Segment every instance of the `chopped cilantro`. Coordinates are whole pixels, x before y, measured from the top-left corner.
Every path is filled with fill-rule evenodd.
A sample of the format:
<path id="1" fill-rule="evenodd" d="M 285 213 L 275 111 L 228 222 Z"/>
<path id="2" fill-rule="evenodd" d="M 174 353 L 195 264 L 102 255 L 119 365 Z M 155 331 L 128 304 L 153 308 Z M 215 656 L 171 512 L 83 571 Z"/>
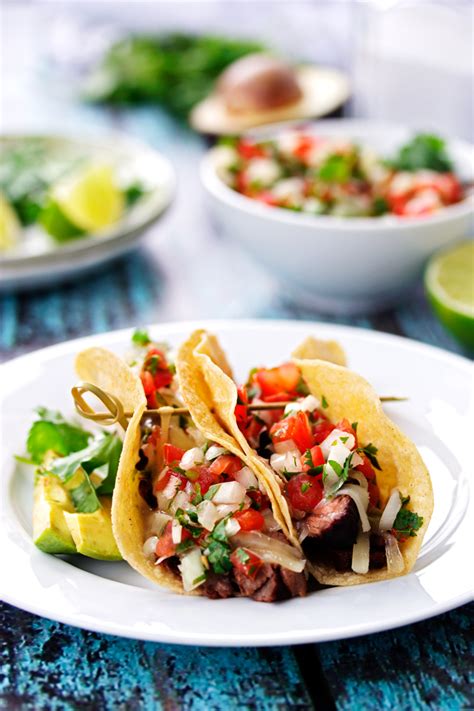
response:
<path id="1" fill-rule="evenodd" d="M 300 378 L 297 384 L 295 389 L 298 394 L 306 396 L 310 394 L 310 393 L 309 389 L 302 376 L 300 376 Z"/>
<path id="2" fill-rule="evenodd" d="M 199 483 L 196 483 L 194 486 L 195 492 L 191 499 L 191 503 L 196 506 L 203 501 L 203 497 L 201 491 L 201 487 Z"/>
<path id="3" fill-rule="evenodd" d="M 220 542 L 222 541 L 211 540 L 207 548 L 207 558 L 214 572 L 218 574 L 227 574 L 232 568 L 232 564 L 230 558 L 230 546 L 226 543 Z"/>
<path id="4" fill-rule="evenodd" d="M 237 557 L 239 561 L 243 564 L 247 563 L 250 559 L 250 557 L 248 553 L 242 548 L 237 548 L 235 552 Z"/>
<path id="5" fill-rule="evenodd" d="M 301 493 L 303 494 L 307 492 L 310 488 L 311 487 L 311 483 L 309 482 L 303 482 L 301 485 Z"/>
<path id="6" fill-rule="evenodd" d="M 204 573 L 202 574 L 193 580 L 192 584 L 195 585 L 196 585 L 206 580 L 206 573 Z"/>
<path id="7" fill-rule="evenodd" d="M 351 426 L 355 433 L 356 431 L 357 433 L 358 422 L 353 422 L 351 425 Z"/>
<path id="8" fill-rule="evenodd" d="M 176 545 L 176 553 L 181 553 L 189 549 L 190 548 L 194 547 L 194 542 L 192 538 L 190 540 L 189 538 Z"/>
<path id="9" fill-rule="evenodd" d="M 324 395 L 322 395 L 321 402 L 323 408 L 326 409 L 327 409 L 329 405 Z"/>
<path id="10" fill-rule="evenodd" d="M 151 357 L 146 360 L 146 368 L 152 375 L 156 375 L 157 371 L 159 368 L 161 359 L 156 355 L 152 355 Z"/>
<path id="11" fill-rule="evenodd" d="M 345 437 L 340 437 L 340 441 L 344 443 L 345 444 L 348 440 L 348 436 L 343 436 Z"/>
<path id="12" fill-rule="evenodd" d="M 417 535 L 416 532 L 423 524 L 423 518 L 416 513 L 402 507 L 398 513 L 394 523 L 393 527 L 396 532 L 397 536 L 408 537 L 413 537 Z"/>
<path id="13" fill-rule="evenodd" d="M 344 183 L 348 181 L 351 175 L 352 165 L 353 161 L 352 156 L 349 156 L 337 154 L 330 155 L 319 169 L 318 176 L 321 180 L 328 182 L 340 183 Z"/>
<path id="14" fill-rule="evenodd" d="M 423 169 L 432 170 L 438 172 L 451 172 L 453 168 L 452 163 L 445 149 L 445 141 L 436 135 L 430 134 L 418 134 L 409 142 L 401 148 L 391 165 L 399 170 L 408 171 L 414 171 Z"/>
<path id="15" fill-rule="evenodd" d="M 371 443 L 370 443 L 362 447 L 358 447 L 357 451 L 366 455 L 366 456 L 374 467 L 378 470 L 381 470 L 381 467 L 377 459 L 376 455 L 378 451 L 377 447 Z"/>
<path id="16" fill-rule="evenodd" d="M 337 461 L 333 460 L 328 460 L 328 463 L 332 468 L 339 478 L 340 477 L 341 477 L 343 472 L 343 468 Z"/>
<path id="17" fill-rule="evenodd" d="M 390 208 L 389 204 L 386 199 L 380 196 L 374 198 L 372 206 L 372 211 L 374 216 L 380 216 L 389 212 Z"/>
<path id="18" fill-rule="evenodd" d="M 147 331 L 143 329 L 136 329 L 132 336 L 132 341 L 135 345 L 142 346 L 146 346 L 152 342 Z"/>
<path id="19" fill-rule="evenodd" d="M 204 499 L 208 500 L 212 500 L 215 495 L 217 492 L 220 486 L 220 484 L 214 484 L 209 487 L 208 491 L 204 495 Z"/>
<path id="20" fill-rule="evenodd" d="M 175 517 L 184 529 L 185 528 L 194 538 L 198 538 L 202 532 L 202 528 L 198 526 L 194 526 L 193 523 L 198 523 L 198 519 L 196 513 L 192 511 L 185 511 L 179 508 L 175 513 Z"/>

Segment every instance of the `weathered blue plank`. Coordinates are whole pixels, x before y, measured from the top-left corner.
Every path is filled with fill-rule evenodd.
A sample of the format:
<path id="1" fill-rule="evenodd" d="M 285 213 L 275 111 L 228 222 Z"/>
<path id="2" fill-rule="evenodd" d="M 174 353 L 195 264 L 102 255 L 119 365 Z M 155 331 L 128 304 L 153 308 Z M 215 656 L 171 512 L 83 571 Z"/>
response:
<path id="1" fill-rule="evenodd" d="M 252 649 L 220 649 L 192 648 L 140 642 L 86 632 L 64 625 L 38 618 L 4 604 L 0 609 L 0 619 L 4 640 L 0 673 L 0 707 L 55 711 L 80 708 L 112 710 L 117 709 L 161 710 L 186 709 L 193 711 L 219 711 L 223 709 L 278 711 L 289 708 L 311 709 L 312 705 L 291 650 L 282 648 L 260 650 Z"/>

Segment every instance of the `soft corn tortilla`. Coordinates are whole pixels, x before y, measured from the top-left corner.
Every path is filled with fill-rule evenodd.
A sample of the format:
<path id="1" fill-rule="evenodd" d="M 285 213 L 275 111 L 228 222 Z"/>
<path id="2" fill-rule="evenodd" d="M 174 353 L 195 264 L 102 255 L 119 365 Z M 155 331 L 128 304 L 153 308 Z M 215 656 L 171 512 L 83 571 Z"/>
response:
<path id="1" fill-rule="evenodd" d="M 344 351 L 336 342 L 331 344 L 310 337 L 296 349 L 294 361 L 299 367 L 311 393 L 320 399 L 324 396 L 329 404 L 327 414 L 333 422 L 346 417 L 350 422 L 358 422 L 358 435 L 362 443 L 372 442 L 379 449 L 377 457 L 382 469 L 377 476 L 383 506 L 395 486 L 405 496 L 411 496 L 409 508 L 423 517 L 423 524 L 415 537 L 411 537 L 400 546 L 405 565 L 399 576 L 408 573 L 414 565 L 433 511 L 433 496 L 429 474 L 415 446 L 384 413 L 378 395 L 363 378 L 342 366 L 345 361 Z M 235 384 L 223 373 L 212 359 L 208 336 L 205 332 L 199 332 L 199 337 L 194 333 L 194 342 L 198 342 L 190 356 L 199 364 L 213 398 L 216 415 L 224 428 L 231 432 L 252 463 L 253 470 L 259 473 L 271 489 L 286 524 L 290 540 L 296 544 L 297 538 L 286 501 L 281 492 L 281 484 L 277 476 L 249 445 L 238 427 L 234 413 L 237 400 L 237 390 Z M 370 571 L 364 575 L 351 572 L 339 573 L 329 567 L 312 561 L 308 566 L 320 583 L 328 585 L 350 585 L 388 579 L 396 576 L 386 569 Z"/>
<path id="2" fill-rule="evenodd" d="M 378 449 L 377 458 L 382 469 L 377 474 L 377 482 L 380 490 L 382 506 L 384 506 L 393 488 L 397 487 L 404 496 L 410 496 L 409 508 L 423 517 L 423 523 L 416 536 L 409 538 L 399 546 L 406 566 L 398 575 L 407 574 L 414 566 L 433 511 L 433 494 L 429 473 L 414 443 L 400 431 L 384 412 L 378 395 L 365 379 L 348 369 L 320 360 L 307 360 L 295 358 L 295 362 L 301 370 L 304 379 L 312 394 L 321 399 L 323 394 L 328 403 L 327 414 L 331 421 L 336 422 L 344 418 L 352 422 L 358 422 L 357 432 L 359 440 L 363 443 L 372 442 Z M 349 572 L 339 573 L 327 566 L 313 563 L 319 583 L 331 585 L 350 585 L 387 579 L 396 577 L 386 569 L 370 571 L 364 575 Z"/>
<path id="3" fill-rule="evenodd" d="M 115 396 L 122 402 L 124 409 L 134 413 L 128 424 L 123 445 L 112 502 L 112 525 L 114 536 L 122 556 L 135 570 L 153 582 L 176 592 L 183 592 L 182 582 L 167 568 L 153 563 L 144 556 L 142 548 L 146 535 L 145 524 L 149 510 L 138 490 L 139 475 L 135 467 L 138 457 L 141 439 L 140 421 L 147 404 L 140 379 L 122 359 L 105 349 L 99 348 L 90 348 L 80 353 L 76 360 L 76 371 L 82 380 L 93 383 Z"/>
<path id="4" fill-rule="evenodd" d="M 300 545 L 289 516 L 282 513 L 282 502 L 287 507 L 278 483 L 273 474 L 250 447 L 237 426 L 234 415 L 237 398 L 236 386 L 230 375 L 230 366 L 225 373 L 215 359 L 216 353 L 221 362 L 228 363 L 215 337 L 203 330 L 196 330 L 180 348 L 176 360 L 176 365 L 181 394 L 195 424 L 207 439 L 216 442 L 240 458 L 253 470 L 265 489 L 272 505 L 273 515 L 291 542 L 300 550 Z"/>

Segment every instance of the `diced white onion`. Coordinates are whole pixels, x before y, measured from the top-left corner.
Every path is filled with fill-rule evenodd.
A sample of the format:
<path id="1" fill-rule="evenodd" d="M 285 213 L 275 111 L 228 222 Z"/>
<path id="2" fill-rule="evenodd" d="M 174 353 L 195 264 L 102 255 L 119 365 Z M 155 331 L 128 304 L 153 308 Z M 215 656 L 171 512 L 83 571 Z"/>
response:
<path id="1" fill-rule="evenodd" d="M 282 454 L 272 454 L 270 458 L 270 464 L 273 469 L 281 474 L 284 471 L 292 473 L 302 472 L 301 457 L 299 452 L 296 448 L 295 450 L 291 450 Z"/>
<path id="2" fill-rule="evenodd" d="M 303 521 L 300 525 L 298 533 L 298 539 L 301 544 L 307 537 L 309 533 L 309 530 L 307 526 L 306 526 Z"/>
<path id="3" fill-rule="evenodd" d="M 160 536 L 168 522 L 171 521 L 171 516 L 161 511 L 155 511 L 150 518 L 150 522 L 149 529 L 154 535 Z"/>
<path id="4" fill-rule="evenodd" d="M 234 503 L 236 504 L 220 504 L 216 506 L 217 514 L 219 520 L 240 509 L 240 504 Z"/>
<path id="5" fill-rule="evenodd" d="M 249 467 L 246 466 L 234 474 L 234 479 L 242 485 L 245 489 L 254 488 L 258 488 L 258 480 L 256 476 L 253 472 Z"/>
<path id="6" fill-rule="evenodd" d="M 219 513 L 216 507 L 211 501 L 207 500 L 203 500 L 197 507 L 197 514 L 199 523 L 206 529 L 209 531 L 212 531 L 216 523 L 219 518 Z"/>
<path id="7" fill-rule="evenodd" d="M 246 488 L 236 481 L 225 482 L 217 486 L 216 492 L 212 498 L 213 504 L 239 504 L 243 501 L 246 494 Z"/>
<path id="8" fill-rule="evenodd" d="M 344 466 L 346 459 L 350 456 L 351 452 L 349 448 L 339 440 L 336 440 L 336 442 L 329 450 L 327 458 L 328 464 L 332 461 L 334 461 L 342 467 Z"/>
<path id="9" fill-rule="evenodd" d="M 355 439 L 353 435 L 342 430 L 334 429 L 326 438 L 320 445 L 323 455 L 327 459 L 331 448 L 337 445 L 338 442 L 350 450 L 354 449 L 355 443 Z"/>
<path id="10" fill-rule="evenodd" d="M 360 485 L 363 489 L 368 490 L 368 482 L 365 476 L 360 472 L 355 471 L 351 471 L 350 474 L 350 478 L 355 480 L 359 482 Z"/>
<path id="11" fill-rule="evenodd" d="M 158 540 L 158 536 L 152 536 L 147 538 L 143 546 L 143 552 L 144 556 L 148 559 L 154 559 L 155 551 Z"/>
<path id="12" fill-rule="evenodd" d="M 166 499 L 170 500 L 174 497 L 176 492 L 179 487 L 181 482 L 179 477 L 172 475 L 169 480 L 162 492 L 162 496 Z"/>
<path id="13" fill-rule="evenodd" d="M 185 591 L 188 592 L 196 588 L 205 581 L 205 569 L 201 557 L 201 553 L 200 549 L 196 547 L 182 557 L 179 567 L 182 576 L 183 586 Z"/>
<path id="14" fill-rule="evenodd" d="M 297 411 L 312 412 L 315 410 L 320 408 L 321 402 L 313 395 L 309 395 L 297 401 L 288 403 L 285 407 L 284 412 L 286 414 Z"/>
<path id="15" fill-rule="evenodd" d="M 246 171 L 246 176 L 249 182 L 257 182 L 263 186 L 268 186 L 275 182 L 280 177 L 281 169 L 278 163 L 272 159 L 268 158 L 255 158 L 250 160 Z"/>
<path id="16" fill-rule="evenodd" d="M 297 450 L 296 444 L 292 439 L 279 442 L 275 443 L 274 446 L 275 452 L 278 454 L 283 454 L 289 451 L 293 450 Z"/>
<path id="17" fill-rule="evenodd" d="M 189 509 L 189 498 L 185 491 L 178 491 L 178 492 L 171 503 L 169 509 L 173 514 L 179 509 Z"/>
<path id="18" fill-rule="evenodd" d="M 352 560 L 351 566 L 353 571 L 359 574 L 365 574 L 369 571 L 370 557 L 370 534 L 367 532 L 360 531 L 358 535 L 356 543 L 353 545 Z"/>
<path id="19" fill-rule="evenodd" d="M 337 496 L 346 494 L 351 497 L 356 504 L 361 521 L 363 533 L 371 530 L 370 523 L 367 516 L 368 498 L 368 492 L 361 487 L 357 485 L 348 484 L 339 490 L 336 494 Z"/>
<path id="20" fill-rule="evenodd" d="M 399 490 L 395 488 L 393 489 L 380 518 L 379 527 L 380 531 L 390 530 L 392 529 L 397 515 L 401 508 L 402 504 L 401 498 Z"/>
<path id="21" fill-rule="evenodd" d="M 356 451 L 353 451 L 352 457 L 351 460 L 351 467 L 356 467 L 362 464 L 364 460 L 362 458 Z"/>
<path id="22" fill-rule="evenodd" d="M 399 548 L 398 543 L 395 537 L 388 533 L 384 533 L 386 558 L 388 571 L 391 573 L 396 574 L 402 573 L 405 567 L 403 558 Z"/>
<path id="23" fill-rule="evenodd" d="M 182 537 L 182 532 L 183 528 L 181 524 L 176 520 L 172 520 L 171 532 L 172 543 L 177 544 L 181 543 Z"/>
<path id="24" fill-rule="evenodd" d="M 205 458 L 207 461 L 211 461 L 219 456 L 227 453 L 226 449 L 217 445 L 211 445 L 207 450 L 205 454 Z"/>
<path id="25" fill-rule="evenodd" d="M 190 436 L 197 446 L 202 447 L 206 444 L 206 440 L 205 436 L 196 428 L 194 427 L 190 427 L 186 429 L 186 433 Z"/>
<path id="26" fill-rule="evenodd" d="M 265 530 L 271 532 L 280 530 L 281 528 L 280 524 L 276 520 L 271 510 L 266 508 L 262 513 L 265 521 Z"/>
<path id="27" fill-rule="evenodd" d="M 295 572 L 302 572 L 305 566 L 306 561 L 298 550 L 291 545 L 265 535 L 259 532 L 240 532 L 232 538 L 231 544 L 236 547 L 243 547 L 250 550 L 260 557 L 264 562 L 279 565 Z"/>
<path id="28" fill-rule="evenodd" d="M 179 464 L 180 468 L 186 471 L 192 469 L 195 465 L 203 463 L 204 459 L 204 455 L 202 449 L 199 447 L 195 447 L 186 451 L 182 457 Z"/>
<path id="29" fill-rule="evenodd" d="M 240 525 L 238 521 L 234 518 L 230 518 L 225 524 L 224 528 L 226 536 L 231 537 L 237 534 L 240 530 Z"/>

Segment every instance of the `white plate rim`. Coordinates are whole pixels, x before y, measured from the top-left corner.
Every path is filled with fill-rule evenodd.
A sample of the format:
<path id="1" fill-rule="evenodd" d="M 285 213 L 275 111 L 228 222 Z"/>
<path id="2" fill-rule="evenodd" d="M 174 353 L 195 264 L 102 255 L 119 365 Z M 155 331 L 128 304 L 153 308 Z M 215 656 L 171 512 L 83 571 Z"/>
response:
<path id="1" fill-rule="evenodd" d="M 374 619 L 372 623 L 351 624 L 349 629 L 333 631 L 329 630 L 315 635 L 315 629 L 304 630 L 290 634 L 280 632 L 233 635 L 231 639 L 224 633 L 200 633 L 186 632 L 186 637 L 181 633 L 162 631 L 158 633 L 141 629 L 138 635 L 131 626 L 121 625 L 101 619 L 85 620 L 61 611 L 52 613 L 50 607 L 36 604 L 27 598 L 19 600 L 18 595 L 12 594 L 0 579 L 1 600 L 40 616 L 87 630 L 137 639 L 168 643 L 209 646 L 268 646 L 322 642 L 353 637 L 388 630 L 422 620 L 446 612 L 472 600 L 472 591 L 463 591 L 442 603 L 436 602 L 428 609 L 405 614 L 402 618 L 399 613 L 392 618 Z M 373 342 L 383 342 L 409 348 L 443 361 L 463 370 L 467 376 L 472 376 L 472 364 L 468 359 L 433 346 L 395 335 L 348 326 L 322 323 L 314 321 L 245 319 L 241 320 L 217 320 L 183 321 L 150 325 L 150 330 L 166 332 L 171 335 L 185 331 L 190 332 L 197 327 L 224 332 L 234 328 L 247 330 L 264 328 L 273 330 L 306 328 L 310 331 L 316 329 L 322 337 L 362 336 Z M 47 361 L 52 357 L 77 352 L 78 348 L 83 348 L 106 339 L 110 345 L 124 341 L 134 329 L 127 328 L 74 339 L 43 348 L 9 360 L 0 365 L 0 382 L 8 376 L 8 372 L 38 357 L 43 361 Z M 9 512 L 9 505 L 0 500 L 0 539 L 6 538 L 2 528 L 5 517 Z M 122 583 L 100 578 L 100 585 L 111 586 L 116 590 L 116 586 L 129 587 Z M 87 571 L 77 570 L 79 576 L 97 577 Z M 9 488 L 10 483 L 1 481 L 2 488 Z M 328 594 L 332 590 L 326 590 L 315 594 L 320 595 Z M 374 583 L 370 587 L 384 585 L 384 583 Z M 52 558 L 51 565 L 61 562 Z M 364 585 L 356 589 L 368 587 Z"/>

